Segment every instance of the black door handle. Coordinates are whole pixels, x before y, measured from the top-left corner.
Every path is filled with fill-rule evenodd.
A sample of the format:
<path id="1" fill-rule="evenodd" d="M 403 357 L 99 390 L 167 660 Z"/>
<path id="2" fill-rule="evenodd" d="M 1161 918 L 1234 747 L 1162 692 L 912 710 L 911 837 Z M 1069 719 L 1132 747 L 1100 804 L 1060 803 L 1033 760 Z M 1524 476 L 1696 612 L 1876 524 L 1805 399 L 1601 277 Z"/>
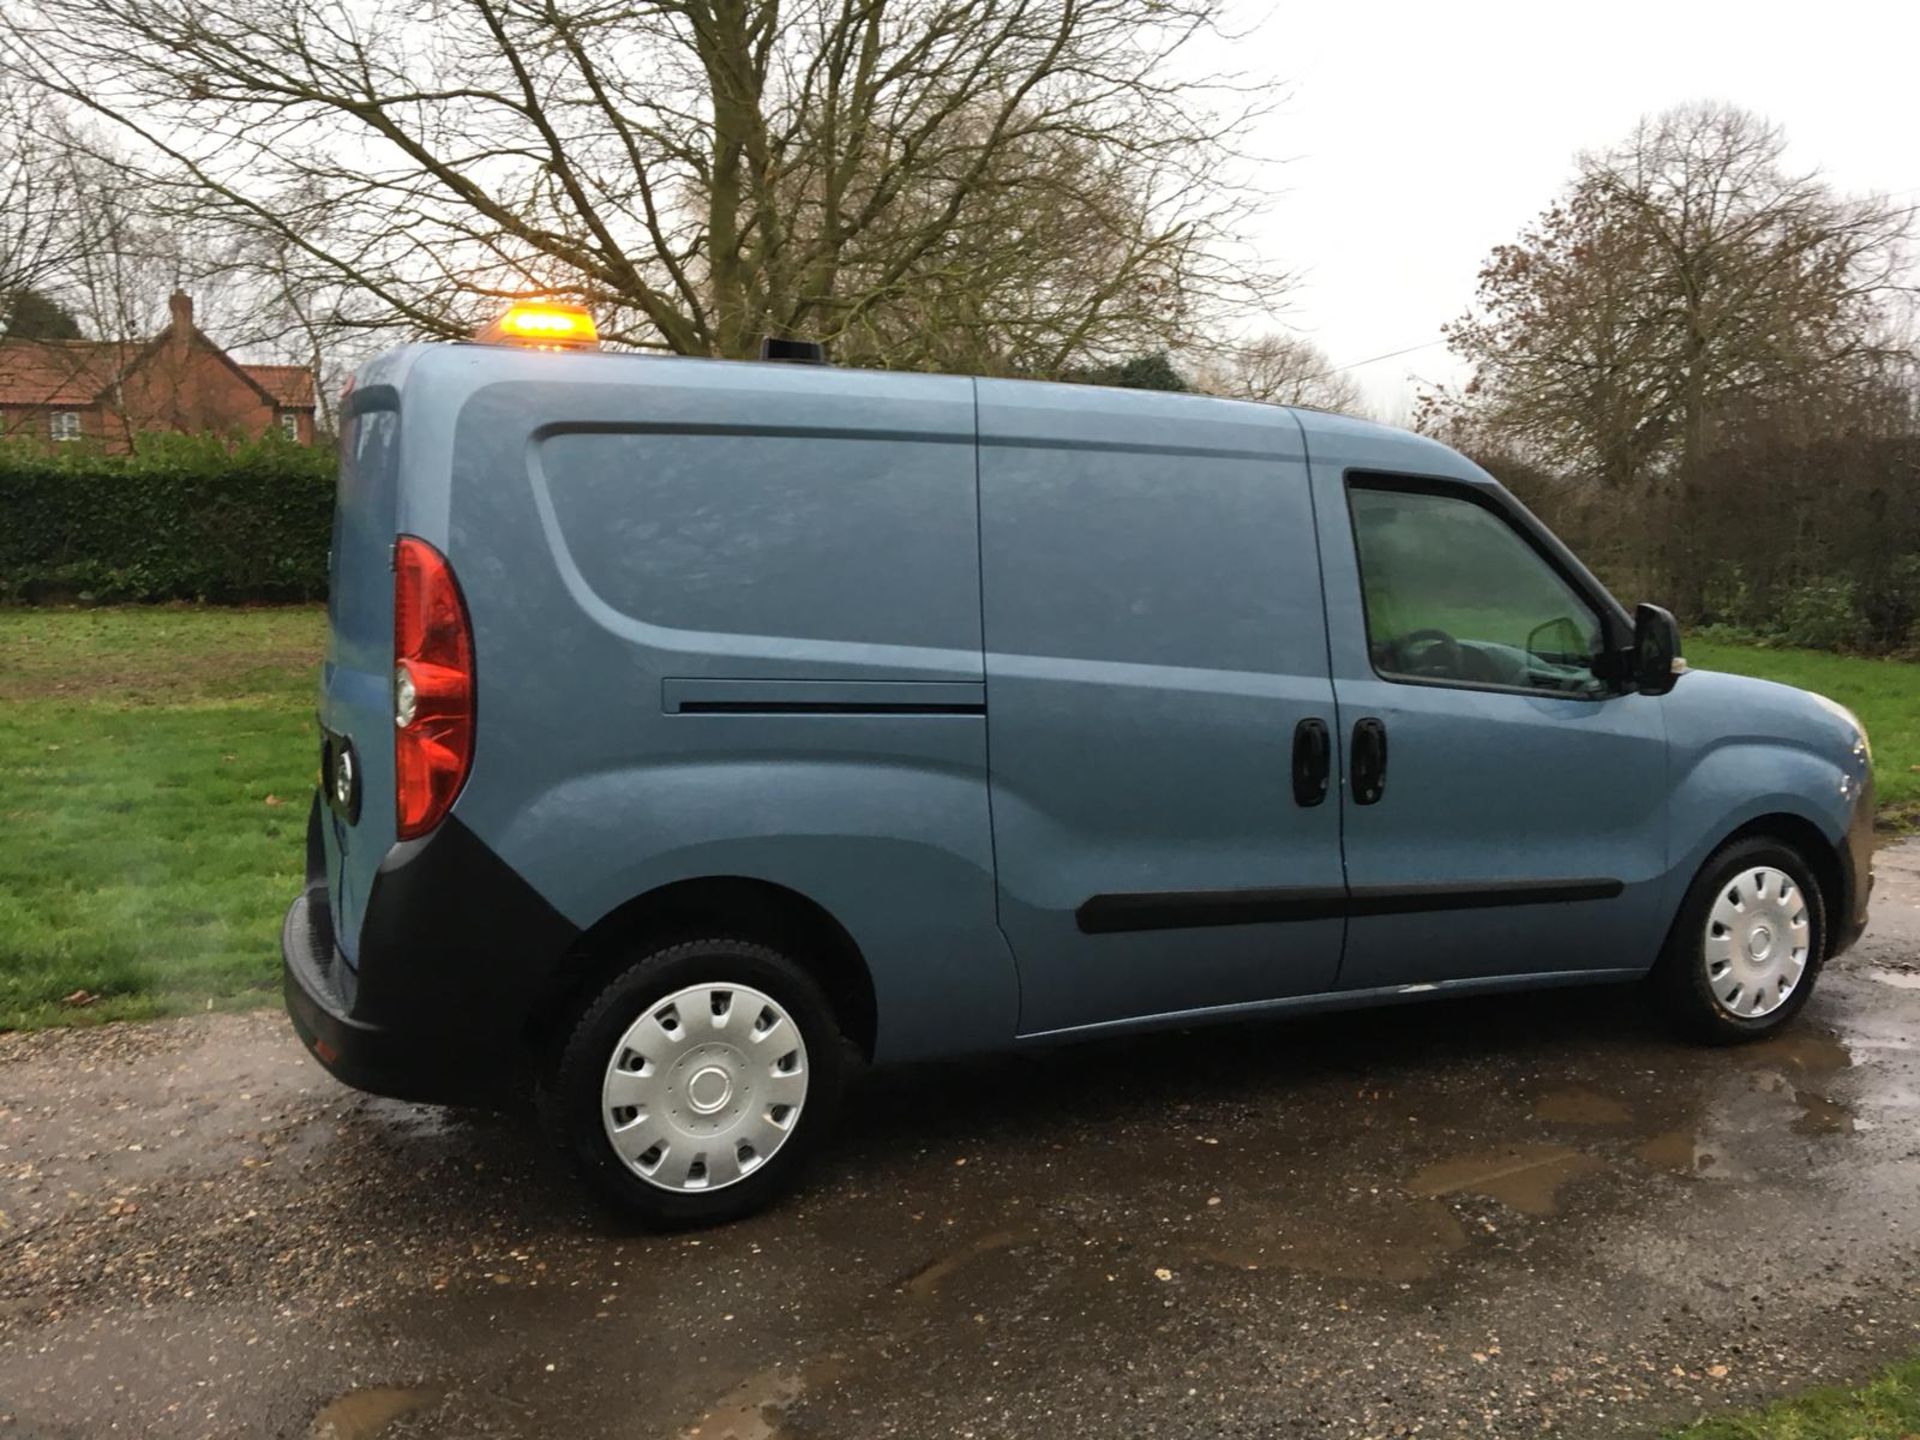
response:
<path id="1" fill-rule="evenodd" d="M 1292 756 L 1292 780 L 1293 794 L 1297 804 L 1304 807 L 1317 806 L 1326 798 L 1330 775 L 1330 733 L 1324 721 L 1316 717 L 1299 721 L 1295 731 Z"/>
<path id="2" fill-rule="evenodd" d="M 1384 721 L 1368 716 L 1357 721 L 1353 729 L 1350 756 L 1352 792 L 1356 804 L 1369 805 L 1378 801 L 1383 793 L 1387 770 L 1387 739 Z"/>

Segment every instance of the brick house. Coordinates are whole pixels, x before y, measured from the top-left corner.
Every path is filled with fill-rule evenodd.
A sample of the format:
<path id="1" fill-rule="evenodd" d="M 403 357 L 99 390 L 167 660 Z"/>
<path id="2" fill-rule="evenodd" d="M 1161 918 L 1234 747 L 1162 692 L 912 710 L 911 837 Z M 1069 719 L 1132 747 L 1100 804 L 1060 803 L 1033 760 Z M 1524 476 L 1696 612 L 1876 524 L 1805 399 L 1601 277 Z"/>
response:
<path id="1" fill-rule="evenodd" d="M 301 443 L 314 442 L 314 373 L 305 366 L 239 364 L 194 325 L 192 299 L 178 291 L 170 298 L 171 322 L 161 333 L 145 343 L 75 340 L 0 340 L 0 436 L 37 436 L 50 445 L 87 439 L 111 452 L 126 452 L 134 435 L 148 430 L 229 433 L 258 437 L 274 426 Z"/>

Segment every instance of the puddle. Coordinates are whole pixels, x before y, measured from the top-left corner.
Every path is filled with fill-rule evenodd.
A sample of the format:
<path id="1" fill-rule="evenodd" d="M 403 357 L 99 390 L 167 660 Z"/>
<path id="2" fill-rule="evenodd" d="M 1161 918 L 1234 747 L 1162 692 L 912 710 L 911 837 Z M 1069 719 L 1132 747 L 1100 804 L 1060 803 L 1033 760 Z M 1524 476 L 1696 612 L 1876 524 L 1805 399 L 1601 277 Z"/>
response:
<path id="1" fill-rule="evenodd" d="M 748 1376 L 694 1422 L 678 1431 L 678 1440 L 780 1440 L 789 1435 L 785 1415 L 808 1391 L 837 1381 L 850 1368 L 847 1357 L 836 1352 L 798 1368 L 773 1367 Z"/>
<path id="2" fill-rule="evenodd" d="M 1748 1063 L 1778 1065 L 1805 1073 L 1829 1073 L 1847 1068 L 1851 1063 L 1851 1055 L 1847 1046 L 1832 1034 L 1809 1030 L 1792 1030 L 1786 1033 L 1741 1047 L 1735 1052 L 1740 1059 Z"/>
<path id="3" fill-rule="evenodd" d="M 1488 1196 L 1526 1214 L 1544 1215 L 1557 1212 L 1559 1189 L 1570 1180 L 1601 1168 L 1599 1159 L 1569 1147 L 1544 1144 L 1528 1144 L 1458 1157 L 1422 1168 L 1407 1185 L 1413 1194 L 1436 1198 L 1466 1193 Z"/>
<path id="4" fill-rule="evenodd" d="M 1657 1168 L 1705 1179 L 1731 1181 L 1752 1179 L 1752 1172 L 1732 1158 L 1723 1145 L 1690 1129 L 1676 1129 L 1657 1135 L 1637 1148 L 1635 1153 L 1644 1162 Z"/>
<path id="5" fill-rule="evenodd" d="M 386 1387 L 371 1387 L 347 1392 L 326 1405 L 315 1418 L 308 1432 L 309 1440 L 372 1440 L 384 1433 L 394 1421 L 439 1400 L 440 1391 L 429 1389 Z"/>
<path id="6" fill-rule="evenodd" d="M 681 1431 L 681 1440 L 777 1440 L 781 1434 L 784 1411 L 802 1396 L 806 1387 L 800 1372 L 775 1369 L 760 1372 L 739 1384 L 697 1422 Z"/>
<path id="7" fill-rule="evenodd" d="M 1692 1127 L 1669 1130 L 1642 1143 L 1634 1153 L 1647 1164 L 1681 1174 L 1718 1181 L 1746 1181 L 1764 1173 L 1777 1173 L 1782 1163 L 1805 1163 L 1806 1148 L 1793 1146 L 1786 1135 L 1823 1136 L 1854 1134 L 1859 1127 L 1851 1107 L 1774 1070 L 1767 1069 L 1744 1076 L 1732 1076 L 1714 1091 L 1700 1121 Z"/>
<path id="8" fill-rule="evenodd" d="M 899 1283 L 899 1288 L 917 1299 L 929 1299 L 950 1276 L 984 1256 L 1012 1246 L 1017 1236 L 1009 1230 L 982 1235 L 960 1249 L 937 1259 L 915 1271 Z"/>
<path id="9" fill-rule="evenodd" d="M 1194 1253 L 1203 1262 L 1241 1270 L 1281 1269 L 1331 1278 L 1404 1283 L 1431 1278 L 1442 1260 L 1466 1246 L 1467 1233 L 1447 1206 L 1433 1199 L 1410 1203 L 1398 1202 L 1390 1209 L 1351 1215 L 1337 1222 L 1291 1215 L 1274 1225 L 1271 1233 L 1198 1246 Z"/>
<path id="10" fill-rule="evenodd" d="M 1803 1112 L 1794 1122 L 1792 1128 L 1797 1134 L 1810 1135 L 1850 1134 L 1856 1127 L 1850 1108 L 1811 1091 L 1795 1090 L 1795 1100 Z"/>
<path id="11" fill-rule="evenodd" d="M 1920 990 L 1920 972 L 1890 969 L 1879 967 L 1871 967 L 1864 973 L 1875 982 L 1903 989 Z"/>
<path id="12" fill-rule="evenodd" d="M 1535 1119 L 1551 1123 L 1607 1126 L 1628 1124 L 1632 1118 L 1632 1110 L 1619 1100 L 1582 1086 L 1570 1086 L 1543 1093 L 1535 1104 Z"/>
<path id="13" fill-rule="evenodd" d="M 1638 1147 L 1635 1152 L 1640 1159 L 1651 1165 L 1680 1173 L 1691 1173 L 1712 1168 L 1716 1158 L 1709 1152 L 1703 1157 L 1695 1132 L 1685 1129 L 1675 1129 L 1655 1136 Z"/>

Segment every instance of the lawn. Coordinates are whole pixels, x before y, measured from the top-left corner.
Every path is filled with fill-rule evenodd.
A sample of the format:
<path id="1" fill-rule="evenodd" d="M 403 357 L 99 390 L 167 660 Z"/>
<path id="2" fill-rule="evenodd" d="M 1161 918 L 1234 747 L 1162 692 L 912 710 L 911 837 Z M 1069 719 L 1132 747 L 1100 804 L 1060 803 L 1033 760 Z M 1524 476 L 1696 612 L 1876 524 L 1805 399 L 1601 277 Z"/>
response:
<path id="1" fill-rule="evenodd" d="M 305 823 L 315 764 L 313 694 L 326 620 L 318 608 L 248 610 L 143 609 L 0 612 L 0 1029 L 261 1003 L 277 992 L 279 919 L 302 881 Z"/>
<path id="2" fill-rule="evenodd" d="M 318 607 L 241 610 L 193 609 L 0 610 L 0 1029 L 257 1004 L 276 994 L 278 922 L 300 885 L 304 828 L 315 760 L 312 698 L 326 621 Z M 1882 803 L 1920 816 L 1920 666 L 1696 642 L 1688 650 L 1695 664 L 1778 678 L 1820 690 L 1859 711 L 1872 734 Z"/>
<path id="3" fill-rule="evenodd" d="M 1920 1433 L 1920 1358 L 1893 1366 L 1878 1379 L 1858 1389 L 1829 1388 L 1817 1391 L 1752 1412 L 1712 1418 L 1669 1433 L 1668 1440 L 1910 1440 Z"/>

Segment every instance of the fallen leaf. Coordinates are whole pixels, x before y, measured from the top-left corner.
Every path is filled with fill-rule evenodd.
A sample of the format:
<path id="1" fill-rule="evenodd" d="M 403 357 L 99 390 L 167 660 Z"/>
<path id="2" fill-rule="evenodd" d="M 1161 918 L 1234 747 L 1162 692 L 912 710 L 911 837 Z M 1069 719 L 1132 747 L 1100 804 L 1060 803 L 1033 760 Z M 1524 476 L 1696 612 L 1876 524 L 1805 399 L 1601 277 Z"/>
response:
<path id="1" fill-rule="evenodd" d="M 1724 1364 L 1718 1364 L 1708 1367 L 1706 1373 L 1711 1377 L 1716 1379 L 1725 1378 L 1729 1373 L 1729 1367 Z"/>
<path id="2" fill-rule="evenodd" d="M 1169 1269 L 1165 1267 L 1158 1267 L 1154 1272 L 1156 1278 L 1163 1282 L 1171 1281 L 1173 1277 L 1173 1272 Z"/>
<path id="3" fill-rule="evenodd" d="M 71 1007 L 82 1007 L 92 1004 L 98 997 L 83 988 L 74 991 L 62 998 L 61 1004 Z"/>
<path id="4" fill-rule="evenodd" d="M 272 794 L 268 794 L 265 798 L 265 804 L 270 807 L 277 807 L 282 806 L 286 803 L 282 798 Z"/>

